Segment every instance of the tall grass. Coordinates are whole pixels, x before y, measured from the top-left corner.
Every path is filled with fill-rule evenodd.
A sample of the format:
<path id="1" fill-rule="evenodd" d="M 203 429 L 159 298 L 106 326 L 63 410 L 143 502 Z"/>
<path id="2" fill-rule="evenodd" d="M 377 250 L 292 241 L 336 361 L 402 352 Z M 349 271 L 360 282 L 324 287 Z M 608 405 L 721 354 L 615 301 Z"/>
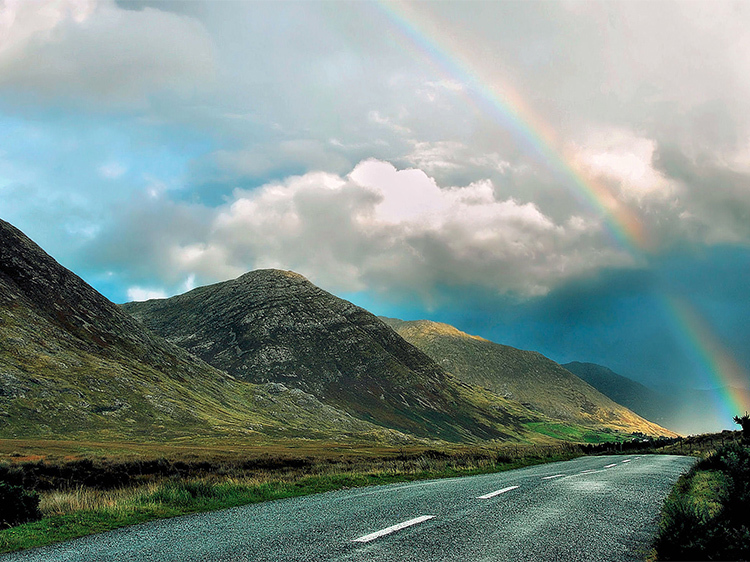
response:
<path id="1" fill-rule="evenodd" d="M 126 505 L 130 504 L 134 498 L 147 489 L 154 488 L 154 484 L 131 488 L 122 488 L 105 491 L 81 487 L 70 490 L 57 490 L 44 493 L 41 496 L 40 509 L 45 516 L 50 517 L 85 511 L 122 511 Z"/>

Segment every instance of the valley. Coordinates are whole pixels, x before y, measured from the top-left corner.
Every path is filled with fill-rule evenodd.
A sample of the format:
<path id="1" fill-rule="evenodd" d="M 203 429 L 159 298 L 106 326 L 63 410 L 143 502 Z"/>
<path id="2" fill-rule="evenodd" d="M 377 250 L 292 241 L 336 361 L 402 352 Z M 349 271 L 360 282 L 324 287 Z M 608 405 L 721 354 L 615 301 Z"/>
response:
<path id="1" fill-rule="evenodd" d="M 493 472 L 580 456 L 588 444 L 616 444 L 635 438 L 675 437 L 674 433 L 634 414 L 540 354 L 512 349 L 436 323 L 382 319 L 313 285 L 298 273 L 260 269 L 229 281 L 195 289 L 172 298 L 116 306 L 8 223 L 0 221 L 0 472 L 4 481 L 41 494 L 43 520 L 0 532 L 0 548 L 10 551 L 152 519 L 352 486 Z M 40 524 L 59 531 L 39 535 Z"/>
<path id="2" fill-rule="evenodd" d="M 200 288 L 174 298 L 117 307 L 56 261 L 14 227 L 0 222 L 0 355 L 2 438 L 77 438 L 89 440 L 140 440 L 145 441 L 243 439 L 250 441 L 298 439 L 406 443 L 435 440 L 453 442 L 508 441 L 550 443 L 551 437 L 532 429 L 551 420 L 588 428 L 606 439 L 626 438 L 630 433 L 671 434 L 623 409 L 600 416 L 570 415 L 569 404 L 556 410 L 504 395 L 501 387 L 481 386 L 457 378 L 370 313 L 316 287 L 298 274 L 273 270 L 253 271 L 235 280 Z M 578 408 L 591 410 L 590 402 L 580 394 Z M 538 395 L 551 394 L 538 384 Z M 569 381 L 576 378 L 560 369 Z"/>

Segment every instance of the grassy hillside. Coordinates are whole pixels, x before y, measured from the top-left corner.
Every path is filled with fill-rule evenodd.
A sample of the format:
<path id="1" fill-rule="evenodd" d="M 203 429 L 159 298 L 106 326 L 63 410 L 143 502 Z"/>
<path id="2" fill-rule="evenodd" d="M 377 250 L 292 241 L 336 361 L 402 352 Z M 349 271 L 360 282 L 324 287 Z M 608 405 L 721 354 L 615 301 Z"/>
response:
<path id="1" fill-rule="evenodd" d="M 671 416 L 669 414 L 673 408 L 666 396 L 637 382 L 622 376 L 603 366 L 591 363 L 571 362 L 562 366 L 616 402 L 657 423 L 670 425 Z"/>
<path id="2" fill-rule="evenodd" d="M 260 270 L 248 273 L 234 280 L 196 289 L 173 298 L 126 304 L 122 307 L 155 332 L 237 378 L 253 382 L 274 381 L 308 392 L 360 419 L 423 437 L 435 437 L 450 441 L 486 439 L 543 439 L 542 435 L 534 436 L 529 424 L 548 422 L 546 415 L 530 410 L 516 400 L 454 378 L 425 354 L 407 342 L 372 314 L 317 287 L 296 273 L 274 270 Z"/>
<path id="3" fill-rule="evenodd" d="M 329 440 L 348 443 L 416 443 L 441 437 L 448 440 L 509 439 L 514 441 L 549 442 L 553 439 L 529 428 L 546 420 L 515 402 L 454 379 L 370 314 L 321 291 L 294 274 L 270 275 L 258 288 L 263 296 L 274 296 L 271 285 L 277 284 L 275 296 L 253 309 L 237 298 L 236 284 L 225 298 L 243 305 L 234 309 L 210 308 L 197 313 L 209 317 L 234 318 L 239 323 L 226 329 L 219 325 L 208 342 L 221 341 L 219 356 L 254 359 L 237 364 L 257 375 L 256 384 L 231 376 L 151 332 L 72 273 L 60 265 L 16 228 L 0 220 L 0 438 L 76 439 L 81 441 L 122 441 L 166 443 L 177 439 L 209 444 L 229 441 L 259 444 L 278 441 Z M 255 340 L 259 346 L 254 353 L 240 347 Z M 216 287 L 196 291 L 201 300 Z M 290 384 L 304 378 L 309 384 L 303 388 Z M 318 391 L 325 402 L 305 389 Z M 227 346 L 224 337 L 236 342 Z"/>
<path id="4" fill-rule="evenodd" d="M 547 417 L 569 424 L 628 432 L 639 432 L 651 435 L 673 435 L 670 431 L 646 420 L 613 401 L 556 363 L 536 352 L 525 351 L 502 345 L 463 332 L 450 325 L 423 320 L 409 322 L 393 319 L 383 319 L 403 337 L 427 354 L 446 370 L 465 382 L 485 388 L 508 399 L 519 401 L 525 406 Z M 533 429 L 555 436 L 564 435 L 567 431 L 551 431 L 538 425 Z"/>
<path id="5" fill-rule="evenodd" d="M 305 393 L 276 385 L 254 385 L 238 381 L 155 335 L 54 260 L 14 227 L 0 220 L 0 421 L 0 437 L 58 438 L 164 440 L 182 438 L 209 440 L 229 436 L 256 440 L 266 437 L 409 440 L 406 436 L 357 419 Z"/>

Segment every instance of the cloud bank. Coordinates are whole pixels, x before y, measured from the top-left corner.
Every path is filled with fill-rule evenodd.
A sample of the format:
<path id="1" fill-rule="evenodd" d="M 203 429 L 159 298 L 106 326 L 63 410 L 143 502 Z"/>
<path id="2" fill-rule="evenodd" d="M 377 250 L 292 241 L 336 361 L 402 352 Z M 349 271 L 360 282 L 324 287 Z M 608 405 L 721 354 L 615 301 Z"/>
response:
<path id="1" fill-rule="evenodd" d="M 654 303 L 670 290 L 693 302 L 729 347 L 747 364 L 745 289 L 750 253 L 750 3 L 742 1 L 578 2 L 166 2 L 159 0 L 0 0 L 0 213 L 115 301 L 181 292 L 196 285 L 230 278 L 257 267 L 295 268 L 328 290 L 348 293 L 411 318 L 437 315 L 470 331 L 544 351 L 561 359 L 590 359 L 616 365 L 700 378 L 701 371 Z"/>
<path id="2" fill-rule="evenodd" d="M 212 41 L 201 24 L 195 19 L 151 8 L 136 11 L 123 9 L 110 0 L 64 0 L 53 2 L 14 0 L 4 0 L 0 5 L 0 89 L 22 100 L 29 95 L 44 101 L 62 100 L 76 105 L 92 103 L 121 106 L 143 105 L 150 94 L 165 90 L 190 91 L 200 84 L 211 80 L 215 71 L 214 50 Z"/>
<path id="3" fill-rule="evenodd" d="M 315 171 L 250 190 L 235 190 L 231 201 L 212 211 L 203 208 L 199 219 L 197 207 L 163 203 L 159 212 L 147 216 L 140 212 L 123 216 L 122 230 L 130 232 L 127 242 L 120 232 L 96 253 L 111 261 L 136 260 L 175 283 L 191 274 L 210 281 L 232 277 L 254 268 L 273 267 L 296 270 L 331 289 L 346 291 L 366 290 L 416 292 L 428 299 L 432 290 L 440 286 L 473 285 L 523 297 L 540 296 L 567 279 L 591 275 L 601 268 L 631 266 L 633 257 L 609 244 L 600 222 L 575 215 L 558 224 L 532 203 L 497 198 L 491 181 L 485 180 L 462 186 L 442 188 L 427 173 L 415 168 L 399 170 L 388 162 L 371 159 L 359 163 L 345 176 Z"/>

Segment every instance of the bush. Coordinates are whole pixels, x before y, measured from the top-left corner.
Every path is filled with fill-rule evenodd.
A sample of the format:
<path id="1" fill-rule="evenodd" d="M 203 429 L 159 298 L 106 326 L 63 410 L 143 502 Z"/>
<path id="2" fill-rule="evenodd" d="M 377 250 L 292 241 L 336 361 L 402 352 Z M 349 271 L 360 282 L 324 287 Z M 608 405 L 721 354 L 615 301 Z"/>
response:
<path id="1" fill-rule="evenodd" d="M 694 468 L 681 478 L 665 503 L 662 512 L 659 530 L 654 546 L 658 560 L 750 560 L 750 457 L 750 447 L 737 444 L 731 444 L 717 450 L 715 454 L 697 463 Z M 719 490 L 713 490 L 700 484 L 712 481 L 719 484 Z M 709 507 L 712 503 L 718 505 L 718 510 Z"/>
<path id="2" fill-rule="evenodd" d="M 20 486 L 9 485 L 0 481 L 0 528 L 9 528 L 23 523 L 40 520 L 43 517 L 39 509 L 40 498 L 37 493 L 27 490 Z"/>
<path id="3" fill-rule="evenodd" d="M 742 417 L 738 416 L 734 416 L 733 420 L 737 424 L 741 426 L 742 430 L 742 436 L 743 440 L 747 442 L 750 441 L 750 414 L 746 412 Z"/>

